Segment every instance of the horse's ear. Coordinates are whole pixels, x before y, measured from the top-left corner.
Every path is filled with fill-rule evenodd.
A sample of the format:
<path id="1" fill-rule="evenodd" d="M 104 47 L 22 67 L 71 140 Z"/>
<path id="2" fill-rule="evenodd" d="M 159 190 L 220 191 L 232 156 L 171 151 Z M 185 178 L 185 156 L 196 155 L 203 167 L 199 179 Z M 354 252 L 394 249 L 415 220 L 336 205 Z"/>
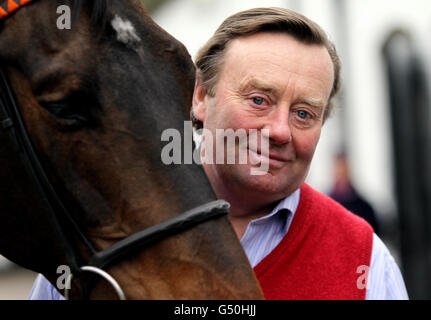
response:
<path id="1" fill-rule="evenodd" d="M 206 116 L 208 100 L 209 96 L 208 97 L 207 91 L 201 83 L 199 75 L 197 74 L 195 82 L 195 85 L 193 94 L 192 113 L 195 119 L 200 120 L 198 121 L 204 122 Z"/>

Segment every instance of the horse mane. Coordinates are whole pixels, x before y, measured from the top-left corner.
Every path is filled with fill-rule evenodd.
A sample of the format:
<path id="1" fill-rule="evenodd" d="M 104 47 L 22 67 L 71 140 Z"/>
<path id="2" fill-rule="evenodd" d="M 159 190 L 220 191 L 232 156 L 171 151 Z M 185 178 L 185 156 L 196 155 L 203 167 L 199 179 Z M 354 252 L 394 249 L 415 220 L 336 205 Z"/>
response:
<path id="1" fill-rule="evenodd" d="M 90 19 L 92 24 L 103 28 L 106 24 L 108 12 L 108 5 L 109 1 L 105 0 L 68 0 L 71 4 L 70 7 L 72 7 L 72 23 L 76 22 L 83 7 L 83 2 L 86 1 L 92 4 L 91 7 Z"/>

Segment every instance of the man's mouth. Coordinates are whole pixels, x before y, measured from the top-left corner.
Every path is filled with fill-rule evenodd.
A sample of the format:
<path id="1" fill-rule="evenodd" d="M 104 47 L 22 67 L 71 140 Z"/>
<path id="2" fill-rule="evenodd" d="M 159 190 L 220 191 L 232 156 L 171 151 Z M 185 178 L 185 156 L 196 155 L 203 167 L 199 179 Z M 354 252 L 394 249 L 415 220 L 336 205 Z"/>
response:
<path id="1" fill-rule="evenodd" d="M 248 147 L 250 160 L 252 164 L 258 164 L 262 162 L 266 162 L 268 163 L 270 167 L 276 168 L 280 168 L 286 164 L 287 162 L 291 161 L 291 159 L 274 152 L 264 153 L 262 153 L 259 149 L 255 149 L 249 148 Z"/>

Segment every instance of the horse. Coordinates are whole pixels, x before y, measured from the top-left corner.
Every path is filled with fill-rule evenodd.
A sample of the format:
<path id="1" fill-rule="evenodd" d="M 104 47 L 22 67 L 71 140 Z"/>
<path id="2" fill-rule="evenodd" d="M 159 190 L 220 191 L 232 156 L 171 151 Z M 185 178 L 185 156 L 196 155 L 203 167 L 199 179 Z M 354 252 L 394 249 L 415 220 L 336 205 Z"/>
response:
<path id="1" fill-rule="evenodd" d="M 226 216 L 227 206 L 217 199 L 201 167 L 195 163 L 165 165 L 160 158 L 163 143 L 160 138 L 166 128 L 182 130 L 189 114 L 195 78 L 195 68 L 186 48 L 152 20 L 139 0 L 78 0 L 7 0 L 0 3 L 0 12 L 11 12 L 0 24 L 0 63 L 3 85 L 0 95 L 3 105 L 12 104 L 16 107 L 1 112 L 0 152 L 0 254 L 23 267 L 42 274 L 62 293 L 67 293 L 58 287 L 58 266 L 70 266 L 72 270 L 67 289 L 71 299 L 117 299 L 117 292 L 102 278 L 86 274 L 84 265 L 97 266 L 120 286 L 126 299 L 263 299 L 262 292 L 245 254 Z M 72 23 L 70 28 L 58 28 L 59 6 L 72 8 Z M 200 219 L 203 211 L 208 217 Z"/>

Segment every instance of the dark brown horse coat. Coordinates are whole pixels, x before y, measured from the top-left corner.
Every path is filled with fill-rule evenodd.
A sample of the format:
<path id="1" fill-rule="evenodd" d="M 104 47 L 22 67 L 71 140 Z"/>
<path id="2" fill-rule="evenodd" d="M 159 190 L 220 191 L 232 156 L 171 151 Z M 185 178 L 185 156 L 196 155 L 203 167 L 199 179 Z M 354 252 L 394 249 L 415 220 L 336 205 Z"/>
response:
<path id="1" fill-rule="evenodd" d="M 58 15 L 56 10 L 59 5 L 72 5 L 71 1 L 34 0 L 0 22 L 0 64 L 5 70 L 34 148 L 45 172 L 59 197 L 85 235 L 98 250 L 105 249 L 121 239 L 199 205 L 216 199 L 202 169 L 195 165 L 164 165 L 160 159 L 162 131 L 168 128 L 182 129 L 187 118 L 194 82 L 194 68 L 186 49 L 151 20 L 138 0 L 116 1 L 73 1 L 75 20 L 71 30 L 61 30 L 56 27 Z M 197 299 L 262 298 L 260 288 L 228 220 L 224 217 L 204 223 L 190 230 L 164 240 L 120 262 L 108 270 L 123 288 L 129 299 Z M 90 258 L 72 229 L 56 230 L 52 218 L 47 215 L 46 208 L 5 129 L 0 130 L 0 253 L 18 264 L 44 274 L 55 286 L 57 266 L 67 263 L 60 238 L 66 237 L 80 253 L 78 260 L 85 262 Z M 105 282 L 99 282 L 91 292 L 91 298 L 116 298 Z M 73 298 L 81 298 L 84 284 L 77 279 L 72 289 Z M 132 26 L 133 32 L 124 34 L 125 26 Z"/>

